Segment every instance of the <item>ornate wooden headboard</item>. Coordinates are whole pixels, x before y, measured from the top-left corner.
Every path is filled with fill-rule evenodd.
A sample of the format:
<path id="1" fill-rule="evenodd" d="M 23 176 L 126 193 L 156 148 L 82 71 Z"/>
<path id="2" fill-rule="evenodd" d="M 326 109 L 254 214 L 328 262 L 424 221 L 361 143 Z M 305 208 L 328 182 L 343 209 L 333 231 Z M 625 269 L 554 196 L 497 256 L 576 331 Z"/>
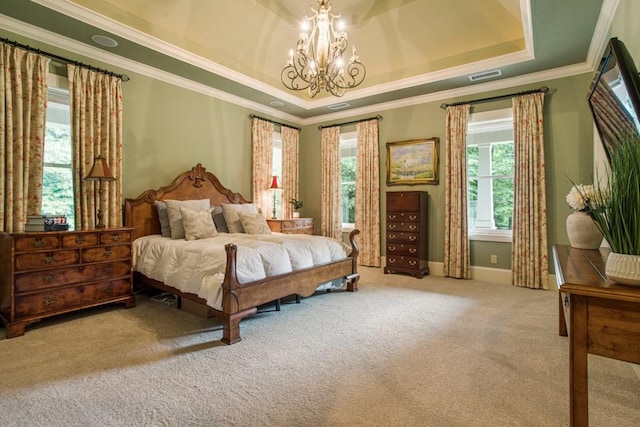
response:
<path id="1" fill-rule="evenodd" d="M 124 214 L 124 226 L 136 228 L 133 232 L 132 239 L 153 234 L 161 234 L 161 230 L 157 210 L 155 206 L 155 201 L 170 199 L 177 200 L 191 200 L 208 198 L 212 206 L 224 203 L 249 203 L 242 195 L 233 192 L 222 185 L 215 175 L 206 171 L 207 170 L 199 163 L 190 170 L 178 175 L 169 185 L 156 189 L 147 190 L 137 197 L 125 199 Z"/>

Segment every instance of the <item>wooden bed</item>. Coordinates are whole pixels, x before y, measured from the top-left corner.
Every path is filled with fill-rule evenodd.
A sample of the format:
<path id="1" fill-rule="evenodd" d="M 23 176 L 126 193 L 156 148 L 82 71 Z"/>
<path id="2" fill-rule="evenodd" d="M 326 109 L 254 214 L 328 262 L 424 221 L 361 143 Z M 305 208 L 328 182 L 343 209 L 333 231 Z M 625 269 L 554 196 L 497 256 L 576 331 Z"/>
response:
<path id="1" fill-rule="evenodd" d="M 223 343 L 232 344 L 241 340 L 239 323 L 245 317 L 255 313 L 258 306 L 292 295 L 311 296 L 320 284 L 336 279 L 346 278 L 346 290 L 353 292 L 358 290 L 357 256 L 359 251 L 355 241 L 358 230 L 354 230 L 350 235 L 351 252 L 345 259 L 283 274 L 248 283 L 240 283 L 237 278 L 236 269 L 236 245 L 226 244 L 226 271 L 222 286 L 223 290 L 222 310 L 212 310 L 217 319 L 223 324 Z M 239 194 L 235 193 L 224 187 L 215 176 L 199 163 L 191 169 L 181 174 L 168 185 L 155 190 L 147 190 L 137 197 L 125 200 L 124 222 L 127 227 L 133 227 L 132 240 L 144 236 L 162 233 L 155 202 L 168 199 L 181 200 L 209 199 L 212 206 L 224 203 L 250 203 Z M 182 292 L 173 287 L 134 271 L 134 282 L 175 294 L 182 298 L 206 304 L 205 300 L 194 294 Z"/>

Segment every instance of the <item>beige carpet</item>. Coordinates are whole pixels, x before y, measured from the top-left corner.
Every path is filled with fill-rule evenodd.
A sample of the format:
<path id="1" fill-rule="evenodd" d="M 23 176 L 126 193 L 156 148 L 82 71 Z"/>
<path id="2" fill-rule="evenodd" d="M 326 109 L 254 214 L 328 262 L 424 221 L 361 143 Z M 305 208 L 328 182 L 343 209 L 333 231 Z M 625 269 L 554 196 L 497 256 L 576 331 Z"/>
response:
<path id="1" fill-rule="evenodd" d="M 137 308 L 126 310 L 119 306 L 105 307 L 47 320 L 28 328 L 25 336 L 6 341 L 0 329 L 0 426 L 564 426 L 568 425 L 568 340 L 557 335 L 557 303 L 555 291 L 537 291 L 474 281 L 464 281 L 427 276 L 421 280 L 400 275 L 383 275 L 379 269 L 362 268 L 361 291 L 355 294 L 338 292 L 303 299 L 301 304 L 284 304 L 281 312 L 265 311 L 241 323 L 243 341 L 233 346 L 220 345 L 221 331 L 215 321 L 201 319 L 140 295 Z M 630 364 L 590 355 L 590 417 L 592 426 L 640 426 L 640 380 Z"/>

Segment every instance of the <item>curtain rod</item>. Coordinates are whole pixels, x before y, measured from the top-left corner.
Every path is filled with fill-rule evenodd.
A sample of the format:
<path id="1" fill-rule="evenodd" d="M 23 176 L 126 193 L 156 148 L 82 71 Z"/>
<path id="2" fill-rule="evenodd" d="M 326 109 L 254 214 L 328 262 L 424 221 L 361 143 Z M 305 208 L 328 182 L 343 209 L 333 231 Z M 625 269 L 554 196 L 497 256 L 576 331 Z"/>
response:
<path id="1" fill-rule="evenodd" d="M 446 104 L 448 103 L 444 103 L 440 106 L 443 110 L 450 106 L 455 106 L 467 104 L 472 104 L 492 101 L 510 98 L 517 96 L 524 95 L 541 92 L 541 93 L 545 93 L 549 91 L 549 87 L 543 86 L 537 89 L 530 90 L 509 94 L 491 97 L 485 98 L 469 101 L 462 101 Z"/>
<path id="2" fill-rule="evenodd" d="M 113 76 L 118 78 L 125 82 L 129 81 L 131 79 L 125 74 L 120 74 L 93 66 L 77 61 L 73 60 L 54 54 L 26 45 L 4 38 L 0 38 L 0 42 L 1 41 L 19 48 L 45 56 L 53 59 L 85 68 L 105 74 Z"/>
<path id="3" fill-rule="evenodd" d="M 301 131 L 301 128 L 283 123 L 270 119 L 252 114 L 250 114 L 249 117 L 251 119 L 256 118 L 265 121 L 282 126 L 291 128 L 296 130 Z"/>
<path id="4" fill-rule="evenodd" d="M 336 124 L 324 125 L 318 126 L 318 129 L 322 130 L 322 129 L 331 127 L 340 126 L 344 126 L 352 124 L 356 124 L 362 122 L 371 120 L 376 119 L 381 120 L 384 118 L 380 115 L 377 115 L 377 116 L 355 120 L 347 122 Z"/>

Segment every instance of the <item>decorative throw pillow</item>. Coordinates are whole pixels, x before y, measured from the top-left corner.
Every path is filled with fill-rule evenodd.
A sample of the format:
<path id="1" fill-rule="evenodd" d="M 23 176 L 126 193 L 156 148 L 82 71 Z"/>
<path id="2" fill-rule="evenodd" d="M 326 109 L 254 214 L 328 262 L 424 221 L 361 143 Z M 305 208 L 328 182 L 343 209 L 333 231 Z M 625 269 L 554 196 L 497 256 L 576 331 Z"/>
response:
<path id="1" fill-rule="evenodd" d="M 242 224 L 245 233 L 250 234 L 271 234 L 271 231 L 264 217 L 261 213 L 255 213 L 255 214 L 239 212 L 238 215 Z"/>
<path id="2" fill-rule="evenodd" d="M 228 227 L 225 220 L 221 206 L 212 206 L 213 210 L 212 215 L 214 223 L 218 232 L 228 233 L 229 231 Z"/>
<path id="3" fill-rule="evenodd" d="M 163 237 L 171 237 L 171 232 L 169 219 L 167 207 L 166 203 L 162 201 L 156 201 L 155 204 L 157 211 L 160 223 L 161 229 L 161 233 Z"/>
<path id="4" fill-rule="evenodd" d="M 223 215 L 229 231 L 231 233 L 244 233 L 244 229 L 238 215 L 239 212 L 248 213 L 257 213 L 257 211 L 254 204 L 250 203 L 244 204 L 227 204 L 223 203 L 222 206 Z"/>
<path id="5" fill-rule="evenodd" d="M 217 236 L 217 231 L 213 221 L 212 214 L 213 208 L 202 211 L 194 211 L 181 206 L 179 209 L 182 217 L 182 221 L 185 233 L 185 240 L 194 240 L 208 238 Z"/>
<path id="6" fill-rule="evenodd" d="M 172 239 L 180 239 L 185 237 L 184 229 L 182 221 L 182 217 L 179 208 L 184 207 L 191 210 L 198 211 L 208 211 L 210 203 L 209 199 L 202 199 L 200 200 L 187 200 L 183 201 L 173 200 L 165 200 L 167 207 L 171 231 L 171 235 Z"/>

